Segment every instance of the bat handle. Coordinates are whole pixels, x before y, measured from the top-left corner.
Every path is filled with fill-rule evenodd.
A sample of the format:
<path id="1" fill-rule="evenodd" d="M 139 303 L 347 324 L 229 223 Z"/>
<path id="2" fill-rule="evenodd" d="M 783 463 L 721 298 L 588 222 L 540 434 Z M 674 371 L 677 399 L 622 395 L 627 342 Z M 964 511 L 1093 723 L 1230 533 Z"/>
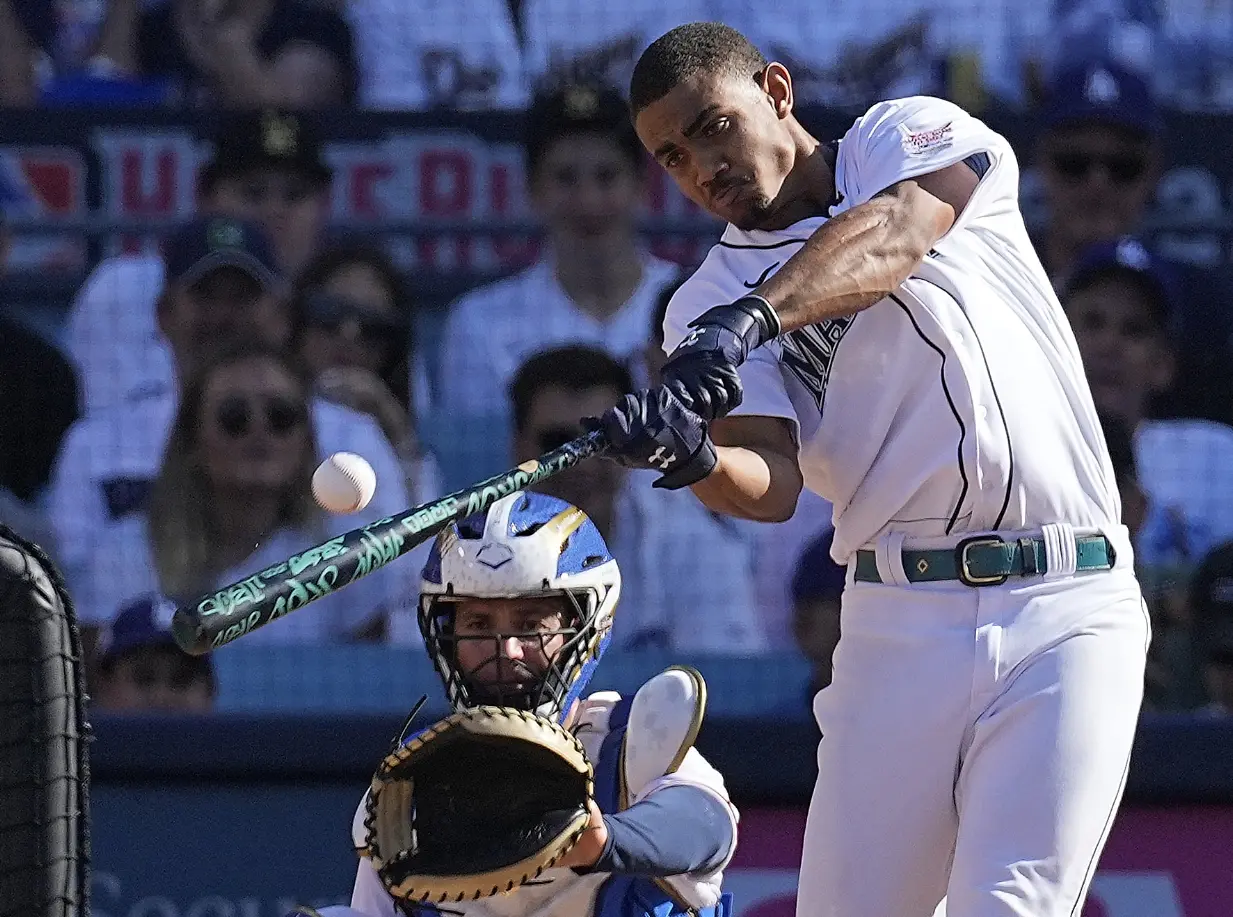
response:
<path id="1" fill-rule="evenodd" d="M 198 656 L 207 654 L 211 648 L 202 617 L 195 608 L 179 608 L 174 613 L 171 624 L 173 638 L 182 651 L 191 655 Z"/>

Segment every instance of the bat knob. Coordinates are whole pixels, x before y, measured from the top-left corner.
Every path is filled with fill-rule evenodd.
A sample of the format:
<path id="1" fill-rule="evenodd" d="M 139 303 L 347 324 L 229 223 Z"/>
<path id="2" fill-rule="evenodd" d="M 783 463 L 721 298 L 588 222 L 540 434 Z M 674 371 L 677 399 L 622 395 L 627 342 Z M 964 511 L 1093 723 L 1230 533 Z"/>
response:
<path id="1" fill-rule="evenodd" d="M 194 608 L 181 608 L 174 613 L 171 624 L 171 629 L 173 637 L 180 649 L 189 655 L 198 656 L 208 653 L 211 647 L 201 616 Z"/>

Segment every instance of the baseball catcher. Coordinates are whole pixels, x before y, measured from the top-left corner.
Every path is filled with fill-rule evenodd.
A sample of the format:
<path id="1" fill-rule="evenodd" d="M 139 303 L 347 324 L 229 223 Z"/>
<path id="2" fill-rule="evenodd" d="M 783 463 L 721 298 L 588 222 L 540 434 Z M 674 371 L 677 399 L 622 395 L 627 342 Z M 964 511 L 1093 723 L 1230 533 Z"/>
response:
<path id="1" fill-rule="evenodd" d="M 658 674 L 627 699 L 613 692 L 583 693 L 610 639 L 621 576 L 597 526 L 581 511 L 552 497 L 519 492 L 444 530 L 436 539 L 423 571 L 419 618 L 427 650 L 443 682 L 453 713 L 397 744 L 378 768 L 353 820 L 353 836 L 360 860 L 350 908 L 324 908 L 321 917 L 391 917 L 438 913 L 508 917 L 667 917 L 688 914 L 728 917 L 732 898 L 721 891 L 722 871 L 735 851 L 737 816 L 720 774 L 692 747 L 704 713 L 705 685 L 698 672 L 675 667 Z"/>

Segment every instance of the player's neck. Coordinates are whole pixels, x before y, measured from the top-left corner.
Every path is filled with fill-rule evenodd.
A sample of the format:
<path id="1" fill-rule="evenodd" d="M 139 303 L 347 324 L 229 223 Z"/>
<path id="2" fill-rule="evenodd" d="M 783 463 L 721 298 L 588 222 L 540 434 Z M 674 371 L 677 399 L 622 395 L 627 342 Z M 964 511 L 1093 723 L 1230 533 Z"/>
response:
<path id="1" fill-rule="evenodd" d="M 634 238 L 624 233 L 602 240 L 583 240 L 564 236 L 552 239 L 552 254 L 555 276 L 564 291 L 580 309 L 600 319 L 605 319 L 616 313 L 632 296 L 642 282 L 643 268 L 641 253 Z"/>
<path id="2" fill-rule="evenodd" d="M 829 206 L 833 201 L 835 189 L 833 159 L 829 146 L 821 143 L 796 123 L 795 128 L 797 149 L 794 166 L 785 181 L 776 202 L 777 206 L 757 228 L 769 231 L 781 230 L 805 219 L 829 215 Z"/>

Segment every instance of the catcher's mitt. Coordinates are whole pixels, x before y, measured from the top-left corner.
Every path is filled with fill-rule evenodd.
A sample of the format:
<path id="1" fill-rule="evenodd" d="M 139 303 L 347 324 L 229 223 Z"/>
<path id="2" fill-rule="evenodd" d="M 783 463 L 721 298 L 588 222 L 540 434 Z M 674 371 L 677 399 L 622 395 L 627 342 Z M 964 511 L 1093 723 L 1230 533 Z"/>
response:
<path id="1" fill-rule="evenodd" d="M 588 824 L 588 804 L 593 795 L 593 770 L 579 741 L 556 722 L 513 708 L 481 706 L 454 713 L 387 755 L 374 775 L 366 805 L 365 823 L 369 856 L 385 888 L 398 902 L 437 903 L 480 899 L 511 890 L 537 877 L 575 846 Z"/>

